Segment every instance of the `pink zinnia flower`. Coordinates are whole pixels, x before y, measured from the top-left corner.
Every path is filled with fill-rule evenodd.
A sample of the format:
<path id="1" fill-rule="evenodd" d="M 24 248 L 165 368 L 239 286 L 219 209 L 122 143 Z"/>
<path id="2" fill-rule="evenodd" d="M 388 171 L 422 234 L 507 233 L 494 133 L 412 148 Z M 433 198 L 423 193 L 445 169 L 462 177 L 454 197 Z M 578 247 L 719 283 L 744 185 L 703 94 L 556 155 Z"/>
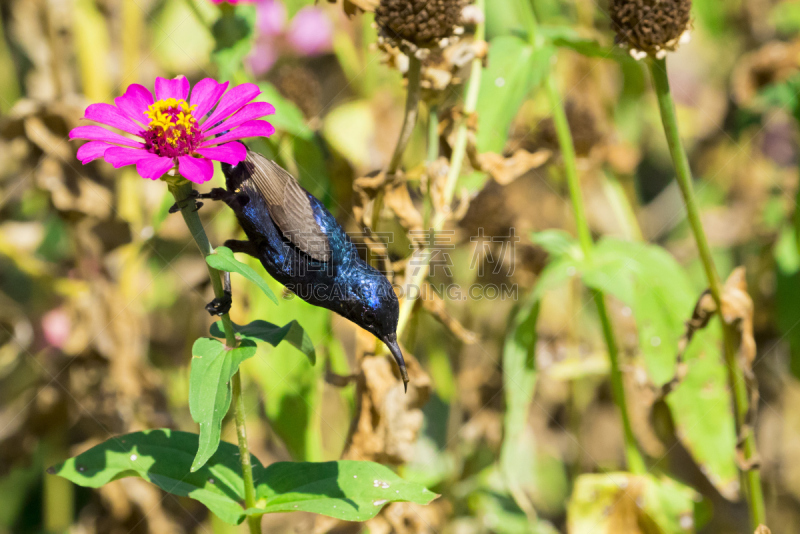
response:
<path id="1" fill-rule="evenodd" d="M 256 85 L 248 83 L 236 86 L 226 93 L 228 82 L 219 83 L 209 78 L 199 81 L 190 93 L 190 84 L 184 76 L 170 80 L 158 77 L 155 83 L 155 101 L 151 92 L 140 84 L 131 84 L 125 94 L 115 99 L 116 106 L 102 103 L 92 104 L 86 110 L 84 118 L 125 132 L 137 138 L 132 138 L 100 126 L 80 126 L 70 131 L 69 138 L 91 140 L 78 149 L 77 158 L 84 164 L 102 157 L 116 168 L 134 164 L 141 177 L 156 180 L 177 166 L 180 175 L 194 183 L 204 183 L 213 177 L 213 159 L 234 165 L 246 159 L 246 148 L 236 140 L 248 137 L 268 137 L 276 131 L 269 122 L 255 119 L 275 113 L 274 106 L 265 102 L 250 102 L 262 92 Z"/>
<path id="2" fill-rule="evenodd" d="M 285 5 L 279 0 L 259 0 L 256 5 L 256 23 L 257 35 L 254 47 L 248 59 L 251 68 L 256 75 L 268 72 L 277 60 L 281 52 L 287 50 L 302 56 L 312 56 L 327 52 L 332 49 L 333 25 L 322 9 L 314 6 L 306 6 L 299 11 L 289 23 Z"/>

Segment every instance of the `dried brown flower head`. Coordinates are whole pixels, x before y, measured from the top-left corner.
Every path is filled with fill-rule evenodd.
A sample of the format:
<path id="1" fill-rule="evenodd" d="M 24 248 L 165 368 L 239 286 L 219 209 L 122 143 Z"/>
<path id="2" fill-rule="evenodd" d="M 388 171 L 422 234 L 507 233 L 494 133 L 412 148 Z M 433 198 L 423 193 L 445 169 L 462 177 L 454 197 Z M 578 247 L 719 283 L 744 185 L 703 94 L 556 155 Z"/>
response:
<path id="1" fill-rule="evenodd" d="M 307 119 L 318 117 L 322 111 L 322 104 L 321 100 L 322 88 L 320 83 L 309 69 L 302 66 L 291 64 L 287 64 L 280 67 L 276 72 L 275 84 L 281 95 L 295 103 Z"/>
<path id="2" fill-rule="evenodd" d="M 647 56 L 661 58 L 669 51 L 675 50 L 680 43 L 688 37 L 690 22 L 691 0 L 611 0 L 610 12 L 613 28 L 617 32 L 616 43 L 628 47 L 634 59 L 642 59 Z"/>
<path id="3" fill-rule="evenodd" d="M 463 6 L 463 0 L 381 0 L 380 4 L 375 11 L 375 20 L 380 29 L 381 35 L 386 39 L 399 42 L 406 41 L 418 47 L 426 47 L 436 44 L 440 41 L 453 35 L 461 19 L 461 13 Z"/>
<path id="4" fill-rule="evenodd" d="M 585 157 L 589 155 L 592 149 L 603 142 L 603 134 L 599 129 L 596 117 L 588 108 L 581 106 L 570 100 L 565 107 L 569 126 L 572 133 L 575 151 L 578 156 Z M 552 119 L 548 118 L 540 124 L 532 146 L 557 151 L 559 147 L 556 131 Z"/>

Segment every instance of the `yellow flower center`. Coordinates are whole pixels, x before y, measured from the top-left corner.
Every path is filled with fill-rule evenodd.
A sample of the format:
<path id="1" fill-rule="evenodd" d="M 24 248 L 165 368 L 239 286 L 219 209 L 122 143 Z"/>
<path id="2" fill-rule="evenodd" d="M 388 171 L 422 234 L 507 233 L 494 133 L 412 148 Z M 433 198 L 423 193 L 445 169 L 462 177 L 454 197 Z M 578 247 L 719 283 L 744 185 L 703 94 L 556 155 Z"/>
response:
<path id="1" fill-rule="evenodd" d="M 190 106 L 184 99 L 168 98 L 154 102 L 144 113 L 150 120 L 147 132 L 145 132 L 146 148 L 158 155 L 168 157 L 176 157 L 187 154 L 191 154 L 201 140 L 201 134 L 197 122 L 192 113 L 197 105 Z"/>

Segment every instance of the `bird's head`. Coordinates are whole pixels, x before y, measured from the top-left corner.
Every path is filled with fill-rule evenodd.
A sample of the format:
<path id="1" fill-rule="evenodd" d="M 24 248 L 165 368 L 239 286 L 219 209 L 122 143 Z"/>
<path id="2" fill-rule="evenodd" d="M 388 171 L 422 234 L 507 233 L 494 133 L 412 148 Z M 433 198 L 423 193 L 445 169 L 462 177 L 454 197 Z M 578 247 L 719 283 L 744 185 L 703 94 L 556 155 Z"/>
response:
<path id="1" fill-rule="evenodd" d="M 342 315 L 371 333 L 384 342 L 389 349 L 397 363 L 406 389 L 409 380 L 402 352 L 399 345 L 396 332 L 399 316 L 399 306 L 398 299 L 390 282 L 385 276 L 373 268 L 359 269 L 357 274 L 348 277 L 351 282 L 348 284 L 353 294 L 347 309 L 342 311 Z"/>

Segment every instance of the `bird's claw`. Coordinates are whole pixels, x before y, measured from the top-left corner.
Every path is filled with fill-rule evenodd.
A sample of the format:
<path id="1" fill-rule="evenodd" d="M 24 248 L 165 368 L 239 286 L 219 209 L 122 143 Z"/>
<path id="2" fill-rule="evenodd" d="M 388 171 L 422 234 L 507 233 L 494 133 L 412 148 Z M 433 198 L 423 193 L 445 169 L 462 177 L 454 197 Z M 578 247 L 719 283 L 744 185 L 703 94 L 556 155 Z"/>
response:
<path id="1" fill-rule="evenodd" d="M 232 304 L 232 296 L 230 291 L 225 291 L 223 297 L 216 298 L 206 305 L 205 309 L 213 316 L 222 316 L 230 311 Z"/>
<path id="2" fill-rule="evenodd" d="M 196 202 L 196 199 L 200 197 L 199 192 L 193 189 L 187 198 L 179 202 L 174 203 L 169 209 L 169 214 L 173 214 L 184 209 L 188 204 L 190 202 L 194 202 L 196 207 L 193 211 L 198 211 L 203 204 L 202 202 Z"/>

